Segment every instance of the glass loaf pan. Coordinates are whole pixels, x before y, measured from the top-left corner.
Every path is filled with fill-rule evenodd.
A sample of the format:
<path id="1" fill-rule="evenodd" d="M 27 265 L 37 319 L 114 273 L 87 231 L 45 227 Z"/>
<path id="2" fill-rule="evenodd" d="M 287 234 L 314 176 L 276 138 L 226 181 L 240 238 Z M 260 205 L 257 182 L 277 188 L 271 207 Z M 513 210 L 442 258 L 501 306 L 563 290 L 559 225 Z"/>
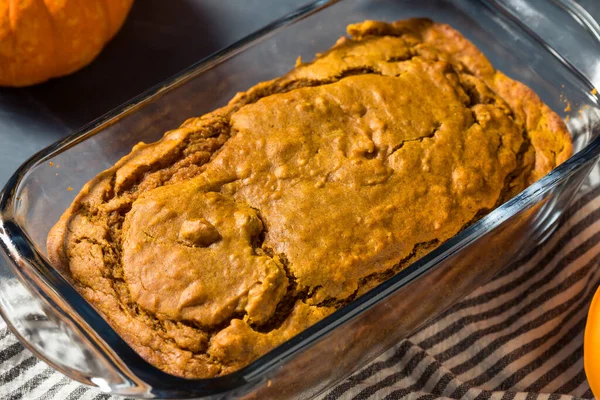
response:
<path id="1" fill-rule="evenodd" d="M 600 29 L 587 12 L 571 0 L 455 0 L 409 1 L 355 0 L 331 1 L 317 0 L 188 69 L 32 157 L 12 176 L 0 197 L 0 241 L 7 263 L 0 263 L 0 311 L 13 332 L 34 354 L 71 378 L 115 394 L 152 398 L 254 398 L 311 397 L 368 362 L 489 278 L 523 252 L 535 246 L 552 232 L 560 216 L 600 156 L 600 112 L 593 82 L 600 82 Z M 307 60 L 332 45 L 344 32 L 347 24 L 367 19 L 394 20 L 422 16 L 453 25 L 486 54 L 496 68 L 531 87 L 553 109 L 566 118 L 577 151 L 574 156 L 535 184 L 394 277 L 237 372 L 218 378 L 191 380 L 179 378 L 163 373 L 141 359 L 47 261 L 45 245 L 46 235 L 84 183 L 128 153 L 135 142 L 153 142 L 191 116 L 198 116 L 223 105 L 237 92 L 291 70 L 298 55 Z M 568 102 L 572 111 L 563 112 Z"/>

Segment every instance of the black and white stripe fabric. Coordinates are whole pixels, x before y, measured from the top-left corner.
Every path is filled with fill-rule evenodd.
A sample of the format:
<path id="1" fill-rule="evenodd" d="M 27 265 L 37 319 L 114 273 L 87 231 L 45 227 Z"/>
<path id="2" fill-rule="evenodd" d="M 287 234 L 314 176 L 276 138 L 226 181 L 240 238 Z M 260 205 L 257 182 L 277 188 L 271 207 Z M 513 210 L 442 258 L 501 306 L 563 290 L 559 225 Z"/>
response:
<path id="1" fill-rule="evenodd" d="M 600 184 L 582 191 L 566 213 L 560 226 L 550 239 L 507 267 L 503 272 L 416 333 L 331 390 L 319 396 L 319 400 L 350 399 L 417 399 L 422 400 L 442 398 L 457 399 L 588 399 L 593 397 L 586 380 L 583 368 L 583 335 L 589 303 L 600 282 Z M 8 332 L 4 323 L 0 319 L 0 399 L 66 399 L 71 400 L 108 399 L 112 397 L 72 381 L 36 359 Z"/>
<path id="2" fill-rule="evenodd" d="M 462 399 L 557 399 L 592 398 L 583 368 L 583 335 L 589 304 L 600 282 L 600 186 L 587 191 L 575 200 L 567 212 L 560 227 L 551 238 L 508 267 L 500 274 L 409 338 L 403 341 L 326 394 L 320 399 L 430 399 L 439 398 Z"/>

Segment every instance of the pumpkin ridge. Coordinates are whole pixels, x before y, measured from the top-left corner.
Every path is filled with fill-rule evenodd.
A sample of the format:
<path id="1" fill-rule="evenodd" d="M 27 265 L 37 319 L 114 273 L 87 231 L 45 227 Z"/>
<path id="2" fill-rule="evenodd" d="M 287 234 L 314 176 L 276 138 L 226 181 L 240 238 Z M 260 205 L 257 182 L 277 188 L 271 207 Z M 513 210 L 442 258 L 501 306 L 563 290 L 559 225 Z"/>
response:
<path id="1" fill-rule="evenodd" d="M 32 0 L 28 1 L 4 0 L 7 8 L 0 17 L 0 25 L 4 30 L 4 37 L 0 38 L 2 66 L 0 70 L 0 86 L 22 87 L 42 82 L 52 78 L 67 75 L 84 67 L 94 60 L 121 27 L 134 0 Z"/>

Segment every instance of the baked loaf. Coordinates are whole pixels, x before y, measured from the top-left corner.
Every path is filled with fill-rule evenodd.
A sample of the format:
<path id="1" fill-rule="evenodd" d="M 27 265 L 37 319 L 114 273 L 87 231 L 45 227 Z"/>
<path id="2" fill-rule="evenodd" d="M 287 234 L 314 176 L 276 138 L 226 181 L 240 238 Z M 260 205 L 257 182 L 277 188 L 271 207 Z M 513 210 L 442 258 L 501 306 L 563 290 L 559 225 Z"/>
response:
<path id="1" fill-rule="evenodd" d="M 185 377 L 214 377 L 239 369 L 404 268 L 550 171 L 571 155 L 572 147 L 565 125 L 530 89 L 495 70 L 483 54 L 451 27 L 422 19 L 386 23 L 369 21 L 348 26 L 349 35 L 310 63 L 299 65 L 285 76 L 258 85 L 234 97 L 227 106 L 206 115 L 188 120 L 157 143 L 136 145 L 131 153 L 87 184 L 48 236 L 49 258 L 127 342 L 149 362 L 166 372 Z"/>

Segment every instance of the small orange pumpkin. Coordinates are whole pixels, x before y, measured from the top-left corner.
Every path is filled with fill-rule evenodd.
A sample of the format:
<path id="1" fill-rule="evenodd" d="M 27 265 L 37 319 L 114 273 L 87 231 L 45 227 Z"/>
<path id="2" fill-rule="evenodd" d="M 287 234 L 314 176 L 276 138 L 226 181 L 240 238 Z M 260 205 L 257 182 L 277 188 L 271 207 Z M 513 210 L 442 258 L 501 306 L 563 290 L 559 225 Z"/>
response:
<path id="1" fill-rule="evenodd" d="M 87 65 L 98 55 L 104 46 L 116 33 L 123 23 L 134 0 L 0 0 L 0 86 L 24 86 L 42 82 L 54 77 L 66 75 L 76 71 Z"/>
<path id="2" fill-rule="evenodd" d="M 599 399 L 600 393 L 600 288 L 598 288 L 595 294 L 589 309 L 585 330 L 584 339 L 584 367 L 588 382 L 594 395 Z"/>

